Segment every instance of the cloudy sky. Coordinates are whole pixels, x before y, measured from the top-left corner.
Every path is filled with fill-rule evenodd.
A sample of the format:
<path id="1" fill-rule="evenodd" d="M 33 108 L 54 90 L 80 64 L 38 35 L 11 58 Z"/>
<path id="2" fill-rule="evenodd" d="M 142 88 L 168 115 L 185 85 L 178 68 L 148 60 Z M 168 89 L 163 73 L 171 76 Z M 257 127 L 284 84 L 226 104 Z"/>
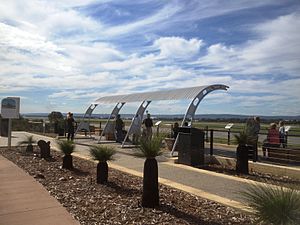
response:
<path id="1" fill-rule="evenodd" d="M 65 112 L 71 111 L 80 113 L 84 112 L 91 102 L 102 96 L 214 84 L 224 84 L 230 87 L 228 92 L 218 91 L 209 94 L 199 106 L 197 113 L 221 113 L 259 115 L 300 115 L 300 0 L 184 0 L 64 0 L 1 0 L 0 9 L 0 99 L 9 96 L 21 96 L 21 113 L 34 112 L 49 112 L 55 110 Z M 150 103 L 149 111 L 156 114 L 184 113 L 189 101 Z M 97 108 L 96 113 L 108 113 L 114 105 L 104 105 Z M 123 112 L 133 113 L 137 103 L 124 108 Z"/>

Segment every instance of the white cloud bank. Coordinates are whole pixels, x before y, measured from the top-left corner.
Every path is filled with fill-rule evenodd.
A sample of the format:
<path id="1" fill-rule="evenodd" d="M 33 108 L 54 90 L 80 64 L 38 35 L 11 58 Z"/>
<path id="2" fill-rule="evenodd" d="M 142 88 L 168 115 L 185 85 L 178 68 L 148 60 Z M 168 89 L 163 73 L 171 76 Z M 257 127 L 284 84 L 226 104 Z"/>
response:
<path id="1" fill-rule="evenodd" d="M 207 98 L 215 104 L 230 104 L 236 106 L 228 109 L 227 113 L 246 112 L 245 107 L 250 107 L 259 114 L 267 111 L 261 107 L 271 108 L 276 105 L 276 110 L 267 109 L 278 114 L 300 114 L 298 107 L 300 103 L 298 88 L 300 84 L 300 32 L 300 16 L 296 13 L 289 14 L 248 27 L 254 38 L 241 44 L 227 45 L 223 43 L 206 44 L 201 36 L 189 38 L 170 35 L 159 36 L 158 32 L 181 21 L 188 22 L 217 16 L 243 9 L 271 4 L 273 1 L 256 2 L 243 1 L 238 3 L 230 1 L 220 8 L 217 1 L 190 1 L 187 5 L 180 1 L 171 1 L 143 18 L 120 25 L 108 26 L 99 19 L 83 13 L 75 7 L 85 7 L 92 3 L 99 4 L 109 1 L 39 1 L 6 1 L 0 8 L 0 94 L 4 95 L 29 92 L 37 88 L 45 89 L 48 93 L 42 97 L 52 101 L 62 98 L 75 104 L 78 100 L 90 102 L 101 95 L 125 93 L 220 83 L 230 86 L 228 95 L 213 94 Z M 122 41 L 122 36 L 133 37 L 144 33 L 148 44 L 139 48 L 129 49 L 118 47 L 115 43 L 118 38 Z M 290 106 L 287 113 L 286 105 Z"/>

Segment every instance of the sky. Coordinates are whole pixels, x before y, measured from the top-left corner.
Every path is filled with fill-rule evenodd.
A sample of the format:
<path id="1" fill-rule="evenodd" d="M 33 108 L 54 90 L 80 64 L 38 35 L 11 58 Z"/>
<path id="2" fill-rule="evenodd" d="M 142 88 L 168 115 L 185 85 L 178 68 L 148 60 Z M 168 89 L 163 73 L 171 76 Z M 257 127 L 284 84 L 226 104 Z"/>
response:
<path id="1" fill-rule="evenodd" d="M 17 96 L 21 98 L 21 113 L 46 112 L 54 111 L 84 113 L 88 106 L 98 98 L 104 96 L 217 84 L 229 85 L 228 91 L 215 91 L 204 97 L 197 110 L 197 114 L 287 115 L 300 115 L 300 0 L 140 0 L 136 1 L 126 0 L 1 0 L 0 9 L 0 99 L 10 96 Z M 184 114 L 190 102 L 189 100 L 152 102 L 148 108 L 149 112 L 156 114 Z M 121 113 L 134 113 L 140 103 L 132 103 L 124 106 Z M 114 105 L 98 105 L 94 113 L 110 113 Z"/>

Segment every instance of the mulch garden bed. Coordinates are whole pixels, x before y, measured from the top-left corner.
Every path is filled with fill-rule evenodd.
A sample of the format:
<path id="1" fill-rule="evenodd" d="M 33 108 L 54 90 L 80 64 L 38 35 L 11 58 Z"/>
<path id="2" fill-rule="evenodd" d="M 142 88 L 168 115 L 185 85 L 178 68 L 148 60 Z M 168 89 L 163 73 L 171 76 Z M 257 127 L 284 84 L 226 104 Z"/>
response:
<path id="1" fill-rule="evenodd" d="M 235 169 L 235 167 L 229 166 L 218 165 L 214 164 L 211 164 L 200 168 L 216 172 L 239 177 L 247 179 L 265 183 L 272 184 L 276 185 L 290 188 L 294 188 L 300 190 L 300 177 L 297 179 L 286 176 L 282 176 L 266 173 L 262 173 L 253 171 L 249 171 L 249 174 L 238 174 Z"/>
<path id="2" fill-rule="evenodd" d="M 83 225 L 104 224 L 193 224 L 217 225 L 230 224 L 254 224 L 254 218 L 250 215 L 242 213 L 236 210 L 202 198 L 162 185 L 159 186 L 160 190 L 160 206 L 154 209 L 150 209 L 141 207 L 142 185 L 142 178 L 131 175 L 109 168 L 109 181 L 107 185 L 100 185 L 96 183 L 96 163 L 75 157 L 73 157 L 73 161 L 75 169 L 70 171 L 61 168 L 62 162 L 62 156 L 59 152 L 51 151 L 52 158 L 45 160 L 40 158 L 36 149 L 34 153 L 25 153 L 23 149 L 18 148 L 11 150 L 0 148 L 0 154 L 16 164 L 40 182 L 71 214 L 75 218 Z"/>

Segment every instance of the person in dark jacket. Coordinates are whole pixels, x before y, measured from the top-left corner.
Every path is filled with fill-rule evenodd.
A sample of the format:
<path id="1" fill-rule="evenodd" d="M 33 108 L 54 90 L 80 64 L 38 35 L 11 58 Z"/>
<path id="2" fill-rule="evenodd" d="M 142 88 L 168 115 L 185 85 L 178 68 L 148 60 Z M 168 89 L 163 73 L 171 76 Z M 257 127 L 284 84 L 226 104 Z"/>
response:
<path id="1" fill-rule="evenodd" d="M 124 124 L 123 120 L 122 120 L 120 115 L 118 113 L 116 120 L 115 128 L 116 132 L 116 142 L 121 143 L 122 143 L 123 139 L 124 139 L 123 134 L 123 130 Z"/>
<path id="2" fill-rule="evenodd" d="M 75 121 L 73 115 L 73 113 L 69 112 L 68 111 L 67 117 L 67 121 L 66 119 L 67 125 L 67 132 L 68 130 L 67 140 L 70 140 L 70 138 L 73 142 L 74 138 L 74 133 Z"/>
<path id="3" fill-rule="evenodd" d="M 152 139 L 152 135 L 153 119 L 152 121 L 151 116 L 148 112 L 147 117 L 148 118 L 144 119 L 143 124 L 145 128 L 145 135 L 146 140 L 150 140 Z"/>

